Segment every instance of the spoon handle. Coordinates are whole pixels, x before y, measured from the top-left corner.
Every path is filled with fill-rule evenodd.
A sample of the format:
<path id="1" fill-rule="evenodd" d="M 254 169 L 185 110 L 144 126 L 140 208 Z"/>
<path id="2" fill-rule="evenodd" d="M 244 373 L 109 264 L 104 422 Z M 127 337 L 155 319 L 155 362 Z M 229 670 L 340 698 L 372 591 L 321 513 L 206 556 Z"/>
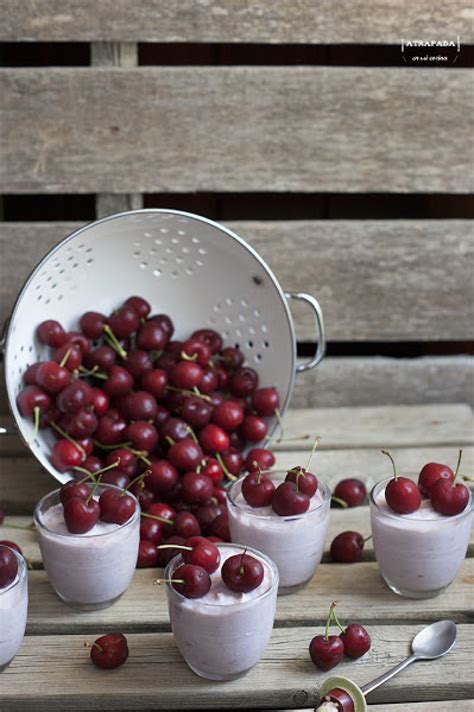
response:
<path id="1" fill-rule="evenodd" d="M 412 663 L 418 659 L 415 655 L 411 655 L 396 666 L 386 672 L 372 681 L 361 687 L 362 693 L 366 696 L 374 690 L 392 678 Z"/>

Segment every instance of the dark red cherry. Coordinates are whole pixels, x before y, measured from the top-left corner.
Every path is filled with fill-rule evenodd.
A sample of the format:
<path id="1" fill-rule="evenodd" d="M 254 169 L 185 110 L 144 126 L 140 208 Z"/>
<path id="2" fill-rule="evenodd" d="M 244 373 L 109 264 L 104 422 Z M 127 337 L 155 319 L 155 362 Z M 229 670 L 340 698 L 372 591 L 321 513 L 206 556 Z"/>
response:
<path id="1" fill-rule="evenodd" d="M 445 465 L 437 463 L 427 463 L 420 472 L 418 480 L 418 486 L 422 495 L 429 498 L 433 485 L 440 479 L 445 479 L 451 482 L 454 480 L 454 473 L 452 469 Z"/>
<path id="2" fill-rule="evenodd" d="M 87 500 L 77 497 L 68 499 L 64 506 L 64 518 L 68 531 L 75 534 L 81 534 L 86 533 L 94 527 L 99 517 L 100 513 L 99 503 L 94 498 Z"/>
<path id="3" fill-rule="evenodd" d="M 100 518 L 103 521 L 123 525 L 131 518 L 135 511 L 136 506 L 134 498 L 125 492 L 120 492 L 116 489 L 108 488 L 101 493 L 99 500 Z"/>
<path id="4" fill-rule="evenodd" d="M 154 498 L 154 494 L 151 489 L 144 486 L 143 481 L 138 481 L 130 486 L 129 491 L 133 493 L 137 498 L 139 502 L 140 506 L 143 511 L 147 510 L 153 502 Z"/>
<path id="5" fill-rule="evenodd" d="M 453 516 L 458 514 L 465 510 L 469 501 L 469 490 L 465 485 L 460 483 L 456 484 L 448 479 L 440 478 L 432 485 L 430 495 L 431 503 L 435 511 L 441 514 L 449 516 Z"/>
<path id="6" fill-rule="evenodd" d="M 272 501 L 272 507 L 276 514 L 280 516 L 289 516 L 303 514 L 309 509 L 310 503 L 310 498 L 302 492 L 297 490 L 296 485 L 291 482 L 282 482 L 276 489 Z"/>
<path id="7" fill-rule="evenodd" d="M 175 486 L 178 480 L 178 471 L 172 464 L 165 459 L 152 459 L 151 463 L 149 467 L 150 473 L 147 479 L 147 484 L 153 491 L 156 494 L 172 490 Z"/>
<path id="8" fill-rule="evenodd" d="M 136 341 L 137 348 L 149 351 L 161 351 L 166 345 L 169 339 L 168 335 L 156 321 L 148 321 L 143 324 L 140 327 L 137 334 Z"/>
<path id="9" fill-rule="evenodd" d="M 36 385 L 28 385 L 18 395 L 16 401 L 20 414 L 25 417 L 31 417 L 33 414 L 36 408 L 43 412 L 48 410 L 51 405 L 51 399 L 48 394 Z"/>
<path id="10" fill-rule="evenodd" d="M 61 390 L 56 399 L 56 404 L 60 411 L 64 413 L 75 413 L 89 405 L 91 396 L 90 393 L 91 388 L 88 384 L 81 380 L 78 380 L 71 383 Z"/>
<path id="11" fill-rule="evenodd" d="M 88 354 L 85 359 L 85 364 L 91 369 L 97 367 L 100 372 L 108 373 L 115 364 L 117 359 L 117 354 L 111 347 L 104 345 L 105 346 L 100 346 Z"/>
<path id="12" fill-rule="evenodd" d="M 201 367 L 197 364 L 190 361 L 181 361 L 172 368 L 169 375 L 170 383 L 175 387 L 186 390 L 191 390 L 196 387 L 198 387 L 202 377 L 203 372 Z"/>
<path id="13" fill-rule="evenodd" d="M 211 416 L 213 413 L 213 406 L 199 397 L 190 397 L 185 399 L 181 412 L 182 418 L 193 428 L 202 428 L 210 422 Z"/>
<path id="14" fill-rule="evenodd" d="M 135 420 L 154 420 L 157 413 L 157 405 L 155 397 L 151 394 L 144 390 L 140 390 L 126 395 L 127 405 L 127 409 L 130 419 Z"/>
<path id="15" fill-rule="evenodd" d="M 154 424 L 159 430 L 161 435 L 161 430 L 163 426 L 171 417 L 169 410 L 162 405 L 157 403 L 157 413 L 155 417 Z"/>
<path id="16" fill-rule="evenodd" d="M 193 536 L 197 536 L 201 535 L 201 531 L 199 523 L 196 517 L 191 512 L 181 511 L 175 515 L 172 531 L 174 535 L 181 536 L 186 539 Z"/>
<path id="17" fill-rule="evenodd" d="M 153 361 L 149 352 L 144 350 L 136 349 L 132 351 L 129 351 L 126 360 L 122 362 L 124 366 L 136 379 L 149 371 L 153 370 Z"/>
<path id="18" fill-rule="evenodd" d="M 128 370 L 123 367 L 115 365 L 110 368 L 107 380 L 104 381 L 103 388 L 107 395 L 114 397 L 125 395 L 133 388 L 133 377 Z"/>
<path id="19" fill-rule="evenodd" d="M 97 387 L 92 387 L 89 392 L 90 405 L 97 417 L 100 417 L 106 413 L 109 408 L 110 404 L 110 400 L 108 396 L 101 388 Z"/>
<path id="20" fill-rule="evenodd" d="M 150 541 L 145 539 L 141 539 L 139 543 L 138 555 L 137 564 L 137 568 L 148 568 L 156 566 L 158 563 L 158 552 L 154 543 Z"/>
<path id="21" fill-rule="evenodd" d="M 157 446 L 159 437 L 158 432 L 154 426 L 146 421 L 134 421 L 128 425 L 125 431 L 125 438 L 132 443 L 133 447 L 141 451 L 152 452 Z"/>
<path id="22" fill-rule="evenodd" d="M 126 474 L 118 470 L 111 470 L 99 475 L 99 478 L 101 483 L 113 485 L 122 489 L 126 489 L 130 483 L 130 477 Z"/>
<path id="23" fill-rule="evenodd" d="M 208 536 L 214 536 L 218 537 L 221 541 L 230 541 L 231 539 L 230 534 L 228 512 L 224 511 L 216 517 L 210 526 L 208 532 Z"/>
<path id="24" fill-rule="evenodd" d="M 264 439 L 268 432 L 268 425 L 260 416 L 250 415 L 246 415 L 240 428 L 240 432 L 244 440 L 251 442 L 258 442 Z"/>
<path id="25" fill-rule="evenodd" d="M 187 437 L 171 446 L 167 454 L 167 458 L 171 464 L 180 470 L 187 471 L 192 471 L 196 469 L 203 457 L 203 452 L 201 448 L 191 437 Z"/>
<path id="26" fill-rule="evenodd" d="M 176 554 L 176 549 L 172 548 L 166 549 L 158 549 L 154 548 L 157 554 L 157 565 L 162 567 L 166 566 L 169 562 Z M 185 544 L 186 538 L 174 535 L 163 540 L 163 544 Z"/>
<path id="27" fill-rule="evenodd" d="M 181 553 L 186 564 L 191 564 L 197 566 L 201 566 L 210 574 L 218 569 L 220 562 L 220 556 L 219 549 L 211 542 L 202 537 L 191 537 L 185 541 L 185 547 L 191 547 L 191 550 L 182 550 Z"/>
<path id="28" fill-rule="evenodd" d="M 39 367 L 45 362 L 39 361 L 34 363 L 27 367 L 23 374 L 22 378 L 25 385 L 37 385 L 36 376 Z"/>
<path id="29" fill-rule="evenodd" d="M 172 321 L 168 315 L 164 314 L 160 314 L 152 316 L 148 320 L 157 324 L 165 333 L 170 340 L 173 335 L 174 331 L 174 326 Z"/>
<path id="30" fill-rule="evenodd" d="M 336 536 L 332 542 L 330 547 L 331 557 L 334 561 L 344 563 L 353 563 L 361 560 L 364 543 L 364 538 L 358 532 L 350 531 L 345 531 Z"/>
<path id="31" fill-rule="evenodd" d="M 54 361 L 60 364 L 69 371 L 76 371 L 82 363 L 83 355 L 80 348 L 76 345 L 73 345 L 66 343 L 54 351 L 52 358 Z"/>
<path id="32" fill-rule="evenodd" d="M 71 375 L 69 371 L 54 361 L 47 361 L 40 364 L 36 372 L 36 384 L 49 393 L 55 394 L 62 390 L 66 386 L 70 383 Z"/>
<path id="33" fill-rule="evenodd" d="M 231 377 L 229 387 L 232 395 L 238 397 L 245 397 L 251 395 L 256 389 L 258 385 L 258 375 L 254 369 L 248 367 L 244 367 L 237 370 Z"/>
<path id="34" fill-rule="evenodd" d="M 160 430 L 160 435 L 163 440 L 169 438 L 175 442 L 189 438 L 189 425 L 183 420 L 179 418 L 168 418 Z"/>
<path id="35" fill-rule="evenodd" d="M 64 506 L 67 500 L 73 497 L 79 497 L 85 499 L 91 494 L 91 486 L 86 482 L 78 482 L 74 480 L 70 480 L 61 487 L 59 495 L 60 501 Z"/>
<path id="36" fill-rule="evenodd" d="M 79 322 L 80 329 L 87 338 L 94 340 L 99 339 L 103 333 L 103 328 L 107 321 L 106 316 L 100 313 L 92 311 L 84 313 Z"/>
<path id="37" fill-rule="evenodd" d="M 318 484 L 317 477 L 313 474 L 300 467 L 296 467 L 289 470 L 285 478 L 285 481 L 293 482 L 297 487 L 298 490 L 310 497 L 314 496 L 317 490 Z"/>
<path id="38" fill-rule="evenodd" d="M 214 369 L 217 379 L 217 387 L 221 390 L 226 390 L 230 381 L 230 375 L 228 371 L 221 365 L 217 364 Z"/>
<path id="39" fill-rule="evenodd" d="M 199 442 L 204 452 L 208 454 L 211 454 L 225 450 L 230 446 L 229 438 L 226 432 L 221 428 L 211 423 L 204 427 L 200 432 L 198 436 Z"/>
<path id="40" fill-rule="evenodd" d="M 339 636 L 344 645 L 344 654 L 351 658 L 357 659 L 363 656 L 371 648 L 371 639 L 366 629 L 359 624 L 351 622 Z"/>
<path id="41" fill-rule="evenodd" d="M 65 345 L 69 346 L 73 345 L 79 348 L 83 357 L 90 353 L 91 349 L 91 342 L 83 333 L 71 331 L 66 334 L 67 339 Z"/>
<path id="42" fill-rule="evenodd" d="M 255 391 L 252 395 L 251 403 L 254 410 L 260 416 L 272 416 L 280 406 L 279 395 L 276 389 L 272 387 L 268 387 L 264 388 L 261 388 Z"/>
<path id="43" fill-rule="evenodd" d="M 143 390 L 147 391 L 156 398 L 159 399 L 164 397 L 166 393 L 166 389 L 168 382 L 168 375 L 166 371 L 162 369 L 155 368 L 144 373 L 141 377 L 140 383 Z"/>
<path id="44" fill-rule="evenodd" d="M 81 464 L 82 468 L 87 470 L 93 474 L 99 470 L 103 468 L 104 464 L 100 458 L 96 456 L 87 456 L 85 460 Z M 84 474 L 81 473 L 77 473 L 77 478 L 82 479 Z"/>
<path id="45" fill-rule="evenodd" d="M 128 306 L 123 306 L 111 315 L 108 320 L 108 325 L 118 339 L 126 338 L 139 328 L 140 320 L 135 310 Z"/>
<path id="46" fill-rule="evenodd" d="M 147 509 L 147 513 L 172 521 L 176 518 L 176 512 L 173 507 L 165 503 L 161 502 L 152 503 Z"/>
<path id="47" fill-rule="evenodd" d="M 131 296 L 124 302 L 125 306 L 131 307 L 137 314 L 141 318 L 146 318 L 149 314 L 151 310 L 151 306 L 146 300 L 139 296 Z"/>
<path id="48" fill-rule="evenodd" d="M 96 440 L 104 445 L 115 445 L 119 443 L 123 440 L 127 426 L 127 422 L 123 419 L 111 417 L 110 415 L 104 415 L 99 420 L 98 426 L 95 435 Z"/>
<path id="49" fill-rule="evenodd" d="M 223 477 L 223 471 L 221 466 L 217 460 L 207 455 L 202 462 L 202 466 L 201 473 L 209 477 L 214 484 L 222 482 Z"/>
<path id="50" fill-rule="evenodd" d="M 254 448 L 248 452 L 248 453 L 244 463 L 245 469 L 251 472 L 257 472 L 259 468 L 263 471 L 270 469 L 275 463 L 275 457 L 272 451 L 262 448 Z"/>
<path id="51" fill-rule="evenodd" d="M 242 494 L 247 503 L 254 507 L 270 506 L 275 492 L 275 485 L 271 479 L 260 472 L 252 472 L 243 479 L 241 488 Z"/>
<path id="52" fill-rule="evenodd" d="M 240 404 L 232 400 L 222 401 L 222 403 L 215 407 L 212 416 L 212 422 L 221 428 L 227 431 L 236 430 L 242 423 L 244 419 L 244 412 Z"/>
<path id="53" fill-rule="evenodd" d="M 262 583 L 264 576 L 264 569 L 262 563 L 254 557 L 244 552 L 230 557 L 224 562 L 221 571 L 222 578 L 227 587 L 236 592 L 241 593 L 247 593 L 255 589 Z"/>
<path id="54" fill-rule="evenodd" d="M 51 452 L 51 462 L 56 469 L 61 472 L 66 472 L 75 467 L 80 465 L 84 458 L 83 454 L 75 444 L 65 439 L 61 439 L 54 443 Z"/>
<path id="55" fill-rule="evenodd" d="M 181 480 L 182 487 L 181 494 L 185 502 L 192 504 L 205 504 L 210 501 L 213 493 L 213 485 L 212 481 L 208 476 L 191 471 L 184 474 Z"/>
<path id="56" fill-rule="evenodd" d="M 327 671 L 335 667 L 341 660 L 344 654 L 344 644 L 340 637 L 333 635 L 329 636 L 319 635 L 312 638 L 309 648 L 310 656 L 314 664 L 323 671 Z"/>
<path id="57" fill-rule="evenodd" d="M 419 507 L 421 503 L 421 495 L 416 483 L 409 479 L 398 475 L 396 469 L 395 463 L 389 452 L 382 449 L 382 453 L 388 456 L 392 464 L 394 477 L 387 484 L 385 490 L 385 495 L 386 501 L 390 508 L 400 514 L 407 514 L 416 511 Z"/>
<path id="58" fill-rule="evenodd" d="M 211 350 L 212 354 L 216 354 L 221 350 L 222 346 L 222 340 L 219 334 L 215 331 L 211 329 L 200 329 L 192 333 L 191 338 L 196 340 L 201 341 L 209 346 Z"/>
<path id="59" fill-rule="evenodd" d="M 337 485 L 334 491 L 334 496 L 342 500 L 347 503 L 348 507 L 355 507 L 361 504 L 364 500 L 366 496 L 366 488 L 364 484 L 361 480 L 354 478 L 348 478 L 340 481 Z"/>
<path id="60" fill-rule="evenodd" d="M 71 436 L 76 439 L 86 438 L 95 433 L 98 425 L 98 420 L 95 414 L 87 409 L 84 409 L 74 413 L 66 413 L 59 422 L 60 427 Z"/>
<path id="61" fill-rule="evenodd" d="M 210 346 L 204 342 L 196 339 L 189 339 L 182 343 L 181 350 L 181 354 L 184 359 L 186 357 L 193 360 L 201 366 L 206 366 L 209 362 L 212 354 Z"/>
<path id="62" fill-rule="evenodd" d="M 0 590 L 10 585 L 16 578 L 18 571 L 18 559 L 9 546 L 0 545 Z"/>
<path id="63" fill-rule="evenodd" d="M 199 390 L 201 394 L 207 395 L 211 395 L 215 391 L 218 386 L 218 377 L 214 368 L 209 367 L 203 369 L 202 377 L 199 383 Z"/>
<path id="64" fill-rule="evenodd" d="M 172 577 L 172 585 L 179 593 L 187 598 L 199 598 L 207 594 L 211 586 L 211 580 L 207 571 L 202 567 L 189 564 L 183 564 L 174 571 Z"/>
<path id="65" fill-rule="evenodd" d="M 243 466 L 243 459 L 239 451 L 232 447 L 230 447 L 225 450 L 221 451 L 220 456 L 223 463 L 227 471 L 232 475 L 237 476 L 241 473 Z"/>
<path id="66" fill-rule="evenodd" d="M 243 354 L 238 348 L 230 347 L 225 347 L 221 352 L 221 361 L 225 369 L 233 371 L 239 368 L 243 365 L 245 359 Z"/>
<path id="67" fill-rule="evenodd" d="M 36 330 L 36 336 L 40 342 L 54 348 L 61 347 L 66 341 L 66 333 L 62 326 L 56 320 L 47 320 L 40 323 Z"/>
<path id="68" fill-rule="evenodd" d="M 141 518 L 140 527 L 140 538 L 151 542 L 157 547 L 162 541 L 166 533 L 165 527 L 168 525 L 155 519 L 145 517 Z"/>
<path id="69" fill-rule="evenodd" d="M 123 634 L 119 633 L 109 633 L 99 638 L 90 646 L 90 656 L 92 661 L 97 667 L 105 669 L 111 669 L 116 668 L 123 664 L 127 659 L 129 654 L 127 640 Z"/>

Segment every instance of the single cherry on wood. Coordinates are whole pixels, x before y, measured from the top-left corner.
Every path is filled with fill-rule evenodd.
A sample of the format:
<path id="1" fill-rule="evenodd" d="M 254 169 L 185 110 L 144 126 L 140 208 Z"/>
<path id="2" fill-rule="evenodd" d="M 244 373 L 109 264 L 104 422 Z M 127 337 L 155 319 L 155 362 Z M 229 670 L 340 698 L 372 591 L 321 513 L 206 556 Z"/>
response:
<path id="1" fill-rule="evenodd" d="M 366 488 L 364 483 L 360 479 L 354 478 L 347 478 L 340 481 L 336 486 L 333 495 L 347 504 L 350 508 L 358 506 L 362 503 L 366 496 Z"/>
<path id="2" fill-rule="evenodd" d="M 330 549 L 331 557 L 334 561 L 342 563 L 354 563 L 360 561 L 362 558 L 362 553 L 365 541 L 366 541 L 360 533 L 353 531 L 344 531 L 336 536 L 332 542 Z"/>
<path id="3" fill-rule="evenodd" d="M 128 659 L 129 651 L 126 637 L 120 633 L 109 633 L 100 637 L 93 643 L 85 643 L 86 647 L 90 648 L 90 657 L 92 661 L 97 667 L 105 669 L 111 669 L 116 668 L 123 664 Z"/>

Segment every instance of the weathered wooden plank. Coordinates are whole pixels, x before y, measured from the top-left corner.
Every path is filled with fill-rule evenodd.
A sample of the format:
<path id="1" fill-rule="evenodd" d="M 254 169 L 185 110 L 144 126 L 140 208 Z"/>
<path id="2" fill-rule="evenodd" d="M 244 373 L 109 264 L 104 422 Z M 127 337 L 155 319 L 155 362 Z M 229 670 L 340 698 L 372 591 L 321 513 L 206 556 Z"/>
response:
<path id="1" fill-rule="evenodd" d="M 432 69 L 427 72 L 403 68 L 291 67 L 152 67 L 135 69 L 113 68 L 96 69 L 88 68 L 9 69 L 2 71 L 4 160 L 1 189 L 6 193 L 111 192 L 263 191 L 436 192 L 466 193 L 470 190 L 470 157 L 465 148 L 473 131 L 469 69 Z"/>
<path id="2" fill-rule="evenodd" d="M 165 3 L 154 0 L 140 0 L 130 3 L 125 0 L 82 0 L 80 8 L 71 0 L 52 0 L 38 5 L 34 0 L 4 0 L 2 5 L 0 38 L 5 41 L 33 40 L 38 41 L 103 41 L 261 43 L 344 43 L 399 44 L 402 36 L 412 39 L 454 39 L 460 34 L 464 43 L 472 41 L 471 6 L 467 1 L 449 0 L 437 7 L 428 0 L 420 0 L 415 4 L 382 0 L 322 0 L 316 4 L 311 0 L 274 0 L 269 4 L 263 0 L 254 0 L 250 3 L 242 0 L 220 0 L 209 5 L 186 0 L 170 0 Z"/>
<path id="3" fill-rule="evenodd" d="M 0 503 L 8 514 L 31 514 L 35 504 L 41 497 L 56 486 L 55 480 L 31 457 L 9 457 L 2 460 L 2 476 L 0 480 Z M 313 465 L 318 475 L 332 485 L 344 477 L 356 476 L 362 478 L 369 486 L 389 473 L 386 460 L 380 453 L 380 445 L 374 445 L 368 449 L 363 447 L 332 450 L 324 450 L 322 444 Z M 459 445 L 464 446 L 463 472 L 467 474 L 474 472 L 474 451 L 472 447 L 467 447 L 467 440 L 461 443 L 441 445 L 435 442 L 422 444 L 415 443 L 402 448 L 391 443 L 391 438 L 387 437 L 386 441 L 382 446 L 389 447 L 397 459 L 400 471 L 417 473 L 426 462 L 437 461 L 455 464 Z M 277 465 L 284 468 L 306 463 L 307 449 L 299 452 L 289 451 L 278 453 Z M 306 440 L 303 447 L 309 447 Z"/>
<path id="4" fill-rule="evenodd" d="M 27 636 L 18 655 L 3 674 L 0 698 L 3 712 L 22 711 L 83 710 L 156 709 L 288 707 L 314 706 L 318 700 L 318 686 L 329 675 L 317 670 L 310 661 L 307 650 L 312 631 L 307 628 L 296 628 L 289 630 L 274 630 L 271 641 L 259 664 L 243 678 L 223 684 L 205 682 L 190 671 L 178 653 L 171 634 L 129 635 L 130 655 L 125 665 L 110 675 L 91 666 L 82 635 L 47 636 Z M 471 626 L 459 625 L 456 649 L 445 658 L 432 662 L 415 664 L 371 695 L 372 702 L 414 701 L 465 698 L 474 694 L 474 686 L 471 679 Z M 337 672 L 364 684 L 407 656 L 409 642 L 419 629 L 419 625 L 375 626 L 371 629 L 373 647 L 362 660 L 340 663 Z M 34 672 L 34 691 L 30 687 Z"/>
<path id="5" fill-rule="evenodd" d="M 324 312 L 329 340 L 350 341 L 381 340 L 466 340 L 474 335 L 471 316 L 466 304 L 474 299 L 474 289 L 471 278 L 474 248 L 472 225 L 468 220 L 430 220 L 332 221 L 245 221 L 224 223 L 254 247 L 268 263 L 286 291 L 308 291 L 318 296 Z M 0 287 L 0 319 L 5 319 L 24 280 L 42 256 L 61 239 L 78 227 L 77 223 L 4 223 L 1 228 L 0 243 L 4 257 Z M 453 380 L 458 371 L 455 367 L 451 379 L 445 375 L 430 378 L 431 386 L 423 378 L 414 393 L 419 398 L 424 391 L 432 398 L 433 392 L 454 392 Z M 314 328 L 309 310 L 299 307 L 294 313 L 298 337 L 307 341 L 314 340 Z M 377 388 L 384 379 L 394 396 L 413 399 L 413 382 L 406 383 L 405 373 L 394 382 L 383 373 L 377 380 Z M 102 215 L 131 208 L 130 196 L 102 196 L 98 207 Z M 345 379 L 358 389 L 357 397 L 373 398 L 373 390 L 361 369 L 358 378 Z M 461 368 L 456 392 L 468 391 L 467 372 Z M 348 364 L 345 360 L 334 378 L 338 383 Z M 395 402 L 391 396 L 385 402 Z M 339 395 L 346 389 L 338 388 Z"/>

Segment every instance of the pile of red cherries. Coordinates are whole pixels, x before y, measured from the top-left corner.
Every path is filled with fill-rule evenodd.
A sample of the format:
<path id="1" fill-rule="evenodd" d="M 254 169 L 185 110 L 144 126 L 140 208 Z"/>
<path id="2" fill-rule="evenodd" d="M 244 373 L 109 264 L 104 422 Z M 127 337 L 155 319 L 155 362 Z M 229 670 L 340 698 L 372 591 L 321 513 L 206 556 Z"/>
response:
<path id="1" fill-rule="evenodd" d="M 80 479 L 89 473 L 104 483 L 130 489 L 138 498 L 143 514 L 139 566 L 165 565 L 170 557 L 168 551 L 158 552 L 156 548 L 164 539 L 172 538 L 171 543 L 180 543 L 188 537 L 204 535 L 223 540 L 229 540 L 224 483 L 256 465 L 265 470 L 275 461 L 271 451 L 256 446 L 243 459 L 242 450 L 261 441 L 268 433 L 268 418 L 279 414 L 279 394 L 274 387 L 259 388 L 258 372 L 244 364 L 244 355 L 237 347 L 225 346 L 219 333 L 211 329 L 197 329 L 184 341 L 173 340 L 174 326 L 169 316 L 162 314 L 151 315 L 151 305 L 141 297 L 131 296 L 109 316 L 89 310 L 79 318 L 79 331 L 66 332 L 56 320 L 43 321 L 36 330 L 38 340 L 52 349 L 50 359 L 31 364 L 23 374 L 24 387 L 16 398 L 21 416 L 33 418 L 36 428 L 50 428 L 56 437 L 51 453 L 51 462 L 57 470 Z M 88 506 L 94 507 L 88 492 Z"/>

